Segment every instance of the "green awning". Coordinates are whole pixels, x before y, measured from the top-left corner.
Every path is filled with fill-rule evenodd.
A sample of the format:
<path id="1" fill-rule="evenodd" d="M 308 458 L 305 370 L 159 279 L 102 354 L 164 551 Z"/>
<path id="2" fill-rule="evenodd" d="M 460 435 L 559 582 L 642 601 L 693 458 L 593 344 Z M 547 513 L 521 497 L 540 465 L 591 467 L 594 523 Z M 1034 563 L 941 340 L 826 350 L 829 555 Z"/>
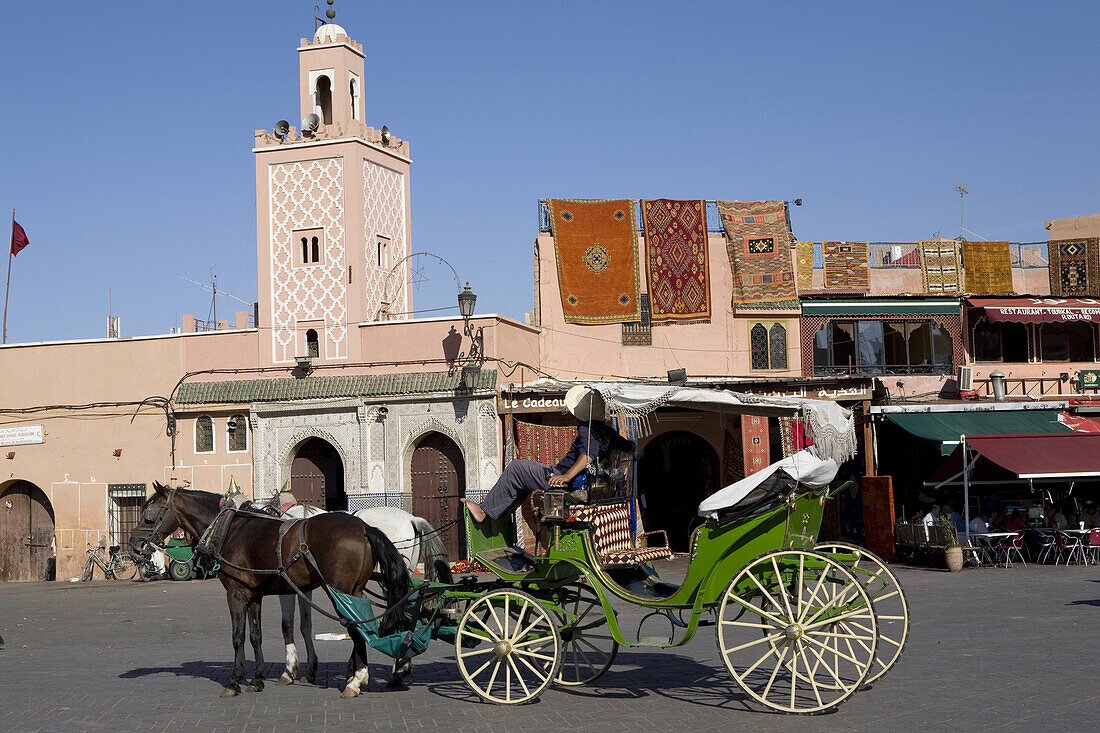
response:
<path id="1" fill-rule="evenodd" d="M 804 316 L 837 316 L 870 317 L 881 315 L 929 315 L 948 314 L 959 315 L 961 302 L 957 299 L 939 299 L 881 299 L 821 300 L 814 301 L 802 300 L 802 311 Z"/>
<path id="2" fill-rule="evenodd" d="M 986 435 L 1060 433 L 1073 432 L 1070 428 L 1058 422 L 1059 410 L 997 410 L 993 411 L 895 413 L 885 414 L 889 420 L 916 437 L 941 444 L 941 453 L 946 456 L 953 451 L 960 441 L 960 435 Z"/>

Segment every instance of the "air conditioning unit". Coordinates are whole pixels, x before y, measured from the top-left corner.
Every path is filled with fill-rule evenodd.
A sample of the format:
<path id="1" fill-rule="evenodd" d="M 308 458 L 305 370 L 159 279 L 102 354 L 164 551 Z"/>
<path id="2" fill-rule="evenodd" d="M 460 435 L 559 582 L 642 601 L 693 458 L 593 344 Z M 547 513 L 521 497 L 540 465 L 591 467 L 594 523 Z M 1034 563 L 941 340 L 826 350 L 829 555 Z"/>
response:
<path id="1" fill-rule="evenodd" d="M 961 392 L 973 390 L 973 368 L 969 366 L 959 366 L 957 372 L 957 378 L 958 390 Z"/>

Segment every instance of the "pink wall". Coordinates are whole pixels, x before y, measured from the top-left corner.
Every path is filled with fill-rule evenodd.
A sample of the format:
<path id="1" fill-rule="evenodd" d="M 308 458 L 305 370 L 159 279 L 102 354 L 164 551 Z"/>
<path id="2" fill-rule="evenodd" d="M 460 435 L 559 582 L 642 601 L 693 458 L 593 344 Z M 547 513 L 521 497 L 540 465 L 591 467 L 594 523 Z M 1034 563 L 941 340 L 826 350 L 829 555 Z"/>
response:
<path id="1" fill-rule="evenodd" d="M 1050 220 L 1044 224 L 1049 231 L 1050 240 L 1055 240 L 1100 237 L 1100 213 L 1067 218 Z"/>
<path id="2" fill-rule="evenodd" d="M 665 378 L 668 370 L 685 367 L 689 377 L 724 376 L 798 376 L 801 372 L 801 356 L 799 344 L 799 308 L 778 311 L 740 309 L 735 315 L 731 307 L 732 278 L 724 236 L 712 233 L 708 237 L 710 278 L 711 322 L 703 324 L 655 325 L 652 330 L 652 347 L 623 346 L 621 342 L 621 324 L 589 325 L 566 324 L 562 310 L 553 237 L 545 232 L 536 239 L 538 282 L 537 312 L 542 332 L 540 343 L 544 370 L 564 379 L 608 379 L 621 376 Z M 759 321 L 785 321 L 788 337 L 788 370 L 752 372 L 748 336 L 751 324 Z M 644 237 L 639 235 L 639 270 L 644 290 Z"/>

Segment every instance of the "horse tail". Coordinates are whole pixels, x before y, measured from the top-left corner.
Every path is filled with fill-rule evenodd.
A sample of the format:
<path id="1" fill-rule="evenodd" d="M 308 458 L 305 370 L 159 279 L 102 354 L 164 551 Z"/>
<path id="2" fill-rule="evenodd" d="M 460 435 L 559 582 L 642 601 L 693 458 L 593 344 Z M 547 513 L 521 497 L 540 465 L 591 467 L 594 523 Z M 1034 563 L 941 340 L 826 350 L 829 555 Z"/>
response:
<path id="1" fill-rule="evenodd" d="M 439 532 L 426 520 L 419 517 L 413 517 L 413 523 L 414 529 L 420 541 L 421 551 L 421 559 L 423 563 L 425 579 L 449 584 L 454 582 L 447 556 L 446 547 Z"/>
<path id="2" fill-rule="evenodd" d="M 372 552 L 377 570 L 381 572 L 383 590 L 385 595 L 387 607 L 380 620 L 379 635 L 385 636 L 398 630 L 405 618 L 405 609 L 401 602 L 407 593 L 409 582 L 405 563 L 395 546 L 384 533 L 364 523 L 364 534 Z"/>

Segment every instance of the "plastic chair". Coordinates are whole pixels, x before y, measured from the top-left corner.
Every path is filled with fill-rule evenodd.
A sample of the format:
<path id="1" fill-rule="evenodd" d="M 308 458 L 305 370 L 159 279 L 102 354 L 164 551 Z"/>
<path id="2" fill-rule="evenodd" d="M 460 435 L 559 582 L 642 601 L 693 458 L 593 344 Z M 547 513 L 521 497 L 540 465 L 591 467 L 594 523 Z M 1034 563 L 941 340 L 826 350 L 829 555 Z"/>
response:
<path id="1" fill-rule="evenodd" d="M 1100 564 L 1100 528 L 1090 530 L 1088 537 L 1088 543 L 1087 550 L 1094 564 Z"/>
<path id="2" fill-rule="evenodd" d="M 1054 533 L 1058 549 L 1058 553 L 1055 564 L 1057 565 L 1064 558 L 1068 566 L 1072 559 L 1081 564 L 1086 564 L 1087 562 L 1080 537 L 1058 530 Z"/>
<path id="3" fill-rule="evenodd" d="M 1022 552 L 1024 544 L 1024 530 L 1018 530 L 1013 536 L 1005 538 L 1003 542 L 997 548 L 1001 554 L 1006 568 L 1011 567 L 1013 552 L 1019 558 L 1019 562 L 1026 567 L 1026 562 Z"/>
<path id="4" fill-rule="evenodd" d="M 1038 532 L 1039 542 L 1039 550 L 1036 561 L 1041 564 L 1049 562 L 1052 557 L 1056 557 L 1057 553 L 1057 548 L 1055 536 L 1052 532 Z"/>

